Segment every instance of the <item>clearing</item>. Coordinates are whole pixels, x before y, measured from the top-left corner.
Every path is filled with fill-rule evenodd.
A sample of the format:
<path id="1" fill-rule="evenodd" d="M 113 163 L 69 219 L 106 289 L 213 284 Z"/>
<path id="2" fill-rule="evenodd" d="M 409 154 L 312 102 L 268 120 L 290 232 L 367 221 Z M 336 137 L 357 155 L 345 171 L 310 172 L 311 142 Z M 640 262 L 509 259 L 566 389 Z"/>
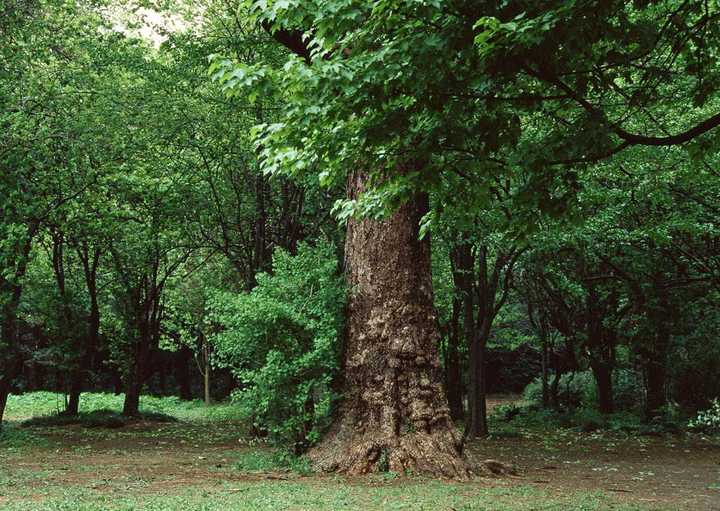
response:
<path id="1" fill-rule="evenodd" d="M 115 428 L 85 427 L 81 425 L 20 427 L 20 421 L 34 415 L 23 397 L 12 400 L 0 451 L 0 509 L 15 510 L 196 510 L 386 510 L 676 510 L 720 510 L 720 444 L 719 439 L 695 435 L 650 437 L 613 433 L 584 433 L 573 430 L 502 429 L 502 434 L 471 444 L 469 454 L 478 459 L 490 458 L 514 463 L 520 471 L 517 476 L 478 478 L 466 484 L 384 474 L 355 479 L 309 473 L 303 462 L 282 457 L 267 447 L 249 440 L 241 423 L 233 419 L 231 406 L 221 405 L 205 410 L 199 403 L 183 404 L 175 400 L 148 398 L 143 403 L 156 411 L 166 404 L 164 412 L 179 418 L 177 422 L 141 421 Z M 86 401 L 113 407 L 112 397 L 97 395 Z M 38 413 L 48 413 L 47 395 L 32 407 Z"/>

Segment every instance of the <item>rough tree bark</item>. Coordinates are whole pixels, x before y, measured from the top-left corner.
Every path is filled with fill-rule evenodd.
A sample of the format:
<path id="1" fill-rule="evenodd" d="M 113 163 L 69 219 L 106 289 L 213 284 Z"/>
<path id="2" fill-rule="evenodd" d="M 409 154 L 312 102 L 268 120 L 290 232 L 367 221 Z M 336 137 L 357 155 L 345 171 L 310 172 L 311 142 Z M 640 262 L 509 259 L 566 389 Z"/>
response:
<path id="1" fill-rule="evenodd" d="M 409 472 L 456 478 L 466 478 L 470 470 L 459 452 L 460 438 L 452 422 L 442 384 L 442 374 L 437 349 L 438 332 L 433 311 L 429 239 L 418 240 L 419 221 L 428 210 L 427 196 L 418 195 L 411 198 L 385 221 L 353 220 L 348 221 L 346 244 L 346 268 L 350 289 L 344 364 L 344 399 L 333 427 L 322 443 L 309 452 L 310 457 L 320 469 L 352 474 L 360 474 L 379 471 Z M 366 177 L 359 172 L 349 178 L 348 193 L 352 199 L 364 190 Z"/>

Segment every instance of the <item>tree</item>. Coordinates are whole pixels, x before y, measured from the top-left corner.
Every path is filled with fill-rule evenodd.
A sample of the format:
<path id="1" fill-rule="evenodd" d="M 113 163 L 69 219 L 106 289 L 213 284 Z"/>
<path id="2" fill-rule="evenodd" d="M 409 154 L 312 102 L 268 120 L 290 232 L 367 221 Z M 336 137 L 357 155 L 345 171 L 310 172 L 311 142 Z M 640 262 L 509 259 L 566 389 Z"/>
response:
<path id="1" fill-rule="evenodd" d="M 273 257 L 272 273 L 258 273 L 256 287 L 248 293 L 214 292 L 209 299 L 207 321 L 210 327 L 208 339 L 215 351 L 214 358 L 216 366 L 230 368 L 240 385 L 233 396 L 243 415 L 258 432 L 265 432 L 271 441 L 290 446 L 296 454 L 302 453 L 317 442 L 321 432 L 325 429 L 337 396 L 337 389 L 332 385 L 339 369 L 340 336 L 342 331 L 345 290 L 338 268 L 335 245 L 319 239 L 315 247 L 301 243 L 295 255 L 277 248 Z"/>
<path id="2" fill-rule="evenodd" d="M 526 203 L 561 213 L 573 191 L 573 171 L 553 176 L 553 167 L 606 159 L 632 146 L 666 146 L 682 144 L 704 135 L 720 124 L 720 115 L 703 109 L 719 84 L 705 77 L 716 65 L 705 57 L 715 49 L 718 13 L 697 2 L 661 7 L 623 2 L 486 4 L 421 2 L 352 2 L 341 0 L 319 4 L 295 2 L 251 2 L 251 10 L 263 26 L 296 55 L 278 72 L 263 66 L 237 66 L 227 60 L 215 60 L 212 73 L 232 93 L 268 91 L 267 83 L 277 80 L 285 105 L 280 122 L 259 126 L 259 143 L 265 171 L 298 173 L 318 169 L 322 183 L 343 181 L 350 175 L 348 200 L 339 211 L 349 224 L 347 259 L 351 283 L 356 268 L 377 272 L 378 283 L 370 290 L 379 296 L 398 282 L 388 279 L 387 269 L 408 266 L 388 261 L 353 260 L 373 250 L 353 245 L 353 240 L 378 243 L 390 236 L 381 227 L 423 219 L 425 212 L 417 201 L 439 186 L 450 172 L 485 185 L 497 174 L 531 168 L 527 188 L 518 193 Z M 385 465 L 379 459 L 391 459 L 393 467 L 417 469 L 431 473 L 463 473 L 457 455 L 451 456 L 452 435 L 445 435 L 447 414 L 437 402 L 429 415 L 440 417 L 438 430 L 425 430 L 431 439 L 421 448 L 423 459 L 438 459 L 428 466 L 402 449 L 406 438 L 411 443 L 416 431 L 399 432 L 387 457 L 376 456 L 377 449 L 355 450 L 353 436 L 338 444 L 343 459 L 329 464 L 351 472 L 374 470 Z M 663 122 L 644 122 L 648 110 L 668 107 L 663 95 L 671 91 L 695 98 L 698 107 L 675 113 L 680 128 L 665 136 L 632 130 Z M 387 214 L 374 236 L 355 238 L 355 216 L 377 215 Z M 362 377 L 347 378 L 347 394 L 360 393 L 360 386 L 373 388 L 372 378 L 384 376 L 367 370 Z M 348 346 L 360 346 L 373 324 L 351 329 Z M 417 301 L 427 290 L 406 291 L 408 310 L 423 307 L 429 317 L 431 309 Z M 421 345 L 429 358 L 435 357 L 435 330 L 428 327 Z M 386 414 L 387 399 L 364 401 L 379 416 Z M 402 375 L 419 380 L 423 366 L 407 365 Z M 351 299 L 349 323 L 363 324 L 363 318 Z M 657 76 L 674 72 L 689 78 L 659 82 Z M 624 76 L 637 87 L 621 88 L 613 77 Z M 390 407 L 401 417 L 404 405 L 395 399 Z M 375 437 L 388 437 L 376 421 Z M 668 51 L 679 57 L 668 62 L 664 57 Z M 626 42 L 636 38 L 642 43 L 632 48 Z M 396 323 L 384 317 L 389 333 Z M 425 285 L 430 279 L 419 275 L 416 282 Z M 699 38 L 705 44 L 688 43 Z"/>
<path id="3" fill-rule="evenodd" d="M 2 244 L 0 244 L 0 304 L 2 309 L 0 346 L 2 350 L 0 365 L 0 421 L 10 388 L 23 363 L 18 344 L 18 312 L 34 240 L 57 211 L 80 194 L 88 182 L 76 166 L 79 145 L 73 123 L 65 116 L 68 106 L 64 87 L 65 73 L 79 39 L 96 29 L 99 20 L 92 16 L 78 16 L 74 23 L 64 24 L 64 16 L 81 12 L 69 4 L 49 2 L 11 2 L 3 3 L 2 9 L 5 15 L 0 36 L 0 55 L 5 65 L 0 81 L 0 123 L 3 133 L 0 143 L 0 164 L 3 168 L 0 186 Z M 57 187 L 57 181 L 76 181 L 76 188 Z"/>

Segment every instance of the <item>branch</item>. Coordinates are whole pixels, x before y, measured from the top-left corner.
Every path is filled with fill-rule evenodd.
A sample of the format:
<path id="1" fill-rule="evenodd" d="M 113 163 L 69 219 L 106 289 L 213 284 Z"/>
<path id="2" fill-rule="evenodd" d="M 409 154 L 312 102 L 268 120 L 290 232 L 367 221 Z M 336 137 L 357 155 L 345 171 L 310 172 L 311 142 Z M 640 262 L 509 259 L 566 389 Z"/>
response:
<path id="1" fill-rule="evenodd" d="M 299 30 L 294 30 L 282 28 L 278 29 L 273 27 L 269 21 L 262 21 L 262 28 L 279 43 L 283 45 L 293 53 L 303 58 L 308 65 L 311 61 L 311 52 L 303 37 L 303 32 Z"/>
<path id="2" fill-rule="evenodd" d="M 642 135 L 631 133 L 618 126 L 608 123 L 609 129 L 626 143 L 622 144 L 611 153 L 612 154 L 630 145 L 661 146 L 671 146 L 685 143 L 713 129 L 720 126 L 720 112 L 691 128 L 678 134 L 660 137 Z M 565 93 L 589 113 L 607 121 L 605 114 L 601 109 L 595 106 L 583 96 L 579 94 L 555 75 L 534 69 L 521 61 L 521 67 L 530 75 L 540 80 L 554 85 Z"/>

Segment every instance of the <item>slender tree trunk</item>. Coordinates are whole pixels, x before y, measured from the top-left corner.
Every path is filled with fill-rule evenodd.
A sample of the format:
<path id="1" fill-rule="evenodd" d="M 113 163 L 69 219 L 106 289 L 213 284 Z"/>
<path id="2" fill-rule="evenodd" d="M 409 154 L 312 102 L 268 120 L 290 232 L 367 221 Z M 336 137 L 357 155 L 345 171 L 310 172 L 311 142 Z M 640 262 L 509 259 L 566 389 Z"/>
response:
<path id="1" fill-rule="evenodd" d="M 18 328 L 17 313 L 23 291 L 22 280 L 26 272 L 33 239 L 39 224 L 35 220 L 27 224 L 27 233 L 23 244 L 14 262 L 13 280 L 9 281 L 6 275 L 8 267 L 0 267 L 0 301 L 2 305 L 0 309 L 0 427 L 13 380 L 22 371 L 23 359 L 17 345 L 18 339 Z"/>
<path id="2" fill-rule="evenodd" d="M 123 380 L 121 375 L 118 371 L 114 371 L 112 379 L 113 381 L 113 391 L 116 396 L 122 394 L 124 385 Z"/>
<path id="3" fill-rule="evenodd" d="M 609 364 L 595 361 L 596 362 L 591 362 L 591 368 L 596 382 L 598 394 L 598 401 L 599 411 L 604 414 L 614 413 L 612 374 L 612 369 Z"/>
<path id="4" fill-rule="evenodd" d="M 79 412 L 80 395 L 81 395 L 83 384 L 82 371 L 74 371 L 72 376 L 68 402 L 65 412 L 68 415 L 77 416 Z"/>
<path id="5" fill-rule="evenodd" d="M 192 395 L 190 379 L 189 365 L 192 354 L 189 348 L 183 346 L 177 353 L 175 359 L 176 363 L 175 372 L 179 393 L 179 397 L 184 400 L 192 400 Z"/>
<path id="6" fill-rule="evenodd" d="M 469 365 L 468 369 L 469 373 L 468 400 L 468 415 L 466 428 L 467 434 L 470 438 L 476 438 L 479 434 L 479 428 L 478 426 L 481 422 L 480 413 L 480 409 L 477 405 L 480 399 L 480 371 L 478 371 L 480 356 L 479 349 L 479 345 L 473 335 L 470 339 L 469 360 Z"/>
<path id="7" fill-rule="evenodd" d="M 462 389 L 461 372 L 459 352 L 459 323 L 460 307 L 461 301 L 457 298 L 453 300 L 453 309 L 451 323 L 448 336 L 446 359 L 446 388 L 451 418 L 454 420 L 461 420 L 464 415 L 462 399 Z"/>
<path id="8" fill-rule="evenodd" d="M 646 388 L 645 419 L 649 421 L 661 415 L 663 408 L 666 404 L 667 368 L 667 348 L 669 344 L 669 330 L 661 323 L 656 337 L 656 341 L 645 363 Z"/>
<path id="9" fill-rule="evenodd" d="M 157 361 L 158 371 L 157 369 L 158 384 L 157 384 L 159 392 L 162 396 L 167 395 L 167 380 L 166 376 L 168 372 L 167 369 L 168 363 L 167 358 L 163 352 L 161 355 L 157 357 Z"/>
<path id="10" fill-rule="evenodd" d="M 483 437 L 488 435 L 487 414 L 487 375 L 485 359 L 486 351 L 486 339 L 479 339 L 477 349 L 477 364 L 476 368 L 477 376 L 477 390 L 476 401 L 474 405 L 476 411 L 474 414 L 474 421 L 472 431 L 474 437 Z"/>
<path id="11" fill-rule="evenodd" d="M 670 327 L 669 323 L 671 316 L 668 297 L 666 289 L 660 287 L 657 291 L 659 304 L 656 314 L 655 322 L 657 326 L 657 330 L 654 344 L 651 349 L 645 365 L 646 381 L 645 419 L 649 421 L 661 415 L 663 408 L 666 404 L 667 370 L 667 355 L 670 344 Z"/>
<path id="12" fill-rule="evenodd" d="M 210 356 L 209 347 L 203 335 L 202 340 L 203 361 L 204 365 L 203 375 L 204 385 L 204 398 L 205 406 L 209 406 L 211 404 L 210 387 L 211 368 L 210 361 Z"/>
<path id="13" fill-rule="evenodd" d="M 139 415 L 139 400 L 143 384 L 146 378 L 146 372 L 145 368 L 148 361 L 149 352 L 147 344 L 149 341 L 141 334 L 135 349 L 135 356 L 133 361 L 131 361 L 131 366 L 126 375 L 125 388 L 125 399 L 123 409 L 123 415 L 128 416 L 135 416 Z"/>
<path id="14" fill-rule="evenodd" d="M 7 402 L 10 391 L 10 381 L 4 378 L 0 378 L 0 429 L 2 429 L 2 423 Z"/>
<path id="15" fill-rule="evenodd" d="M 560 409 L 559 388 L 560 382 L 562 375 L 560 359 L 558 353 L 553 353 L 553 359 L 554 373 L 552 382 L 551 382 L 549 391 L 551 407 L 556 410 Z"/>
<path id="16" fill-rule="evenodd" d="M 141 389 L 141 384 L 135 381 L 127 384 L 122 414 L 129 417 L 139 416 L 139 404 Z"/>
<path id="17" fill-rule="evenodd" d="M 460 438 L 453 425 L 442 386 L 442 373 L 438 353 L 438 333 L 433 310 L 429 239 L 418 240 L 419 221 L 428 210 L 428 197 L 416 196 L 411 198 L 388 219 L 381 221 L 351 219 L 348 223 L 345 254 L 350 293 L 345 351 L 345 392 L 339 415 L 324 441 L 309 453 L 319 469 L 355 474 L 382 471 L 409 472 L 451 477 L 466 477 L 469 469 L 459 453 Z M 364 189 L 365 175 L 358 173 L 350 177 L 348 187 L 350 198 L 356 198 Z"/>
<path id="18" fill-rule="evenodd" d="M 60 332 L 73 335 L 73 316 L 66 292 L 65 264 L 65 240 L 64 235 L 56 230 L 52 230 L 53 245 L 52 250 L 52 261 L 55 278 L 61 301 L 62 321 Z M 78 415 L 80 395 L 83 384 L 83 374 L 82 363 L 84 346 L 82 341 L 78 336 L 74 336 L 72 343 L 74 345 L 73 362 L 69 377 L 70 382 L 69 397 L 66 403 L 65 414 L 74 416 Z"/>
<path id="19" fill-rule="evenodd" d="M 651 420 L 661 415 L 662 409 L 666 403 L 666 386 L 667 374 L 665 362 L 662 360 L 651 360 L 646 365 L 646 383 L 647 389 L 645 412 L 645 416 L 646 420 Z"/>
<path id="20" fill-rule="evenodd" d="M 78 249 L 78 253 L 83 264 L 87 290 L 90 301 L 90 309 L 87 321 L 87 329 L 84 343 L 80 343 L 78 348 L 80 352 L 79 365 L 73 372 L 71 378 L 71 386 L 66 414 L 77 416 L 79 412 L 80 397 L 89 379 L 89 375 L 93 368 L 93 363 L 99 340 L 100 316 L 97 293 L 96 276 L 100 254 L 99 250 L 95 250 L 91 259 L 86 244 L 84 250 Z"/>
<path id="21" fill-rule="evenodd" d="M 16 295 L 18 300 L 5 305 L 2 311 L 3 315 L 0 325 L 0 339 L 6 343 L 7 347 L 3 347 L 10 353 L 1 354 L 5 356 L 0 360 L 2 373 L 0 373 L 0 429 L 1 429 L 8 398 L 12 388 L 13 381 L 22 370 L 23 364 L 23 358 L 15 351 L 18 334 L 18 328 L 16 314 L 20 295 L 18 291 Z"/>
<path id="22" fill-rule="evenodd" d="M 541 367 L 542 373 L 541 377 L 542 381 L 542 404 L 543 408 L 549 408 L 550 406 L 549 372 L 548 367 L 549 352 L 546 340 L 542 340 L 542 346 Z"/>
<path id="23" fill-rule="evenodd" d="M 469 351 L 468 380 L 467 398 L 468 402 L 468 415 L 466 419 L 466 433 L 472 434 L 472 425 L 476 423 L 476 416 L 477 408 L 472 405 L 477 402 L 479 387 L 477 367 L 478 359 L 475 325 L 473 281 L 472 273 L 474 266 L 474 259 L 471 245 L 466 234 L 463 237 L 463 243 L 458 246 L 456 270 L 458 274 L 458 282 L 462 298 L 463 316 L 463 335 Z"/>
<path id="24" fill-rule="evenodd" d="M 487 419 L 487 409 L 486 382 L 487 374 L 485 362 L 486 348 L 488 332 L 483 330 L 476 332 L 473 338 L 470 353 L 470 381 L 469 404 L 470 420 L 468 434 L 469 438 L 475 438 L 487 436 L 488 432 Z"/>
<path id="25" fill-rule="evenodd" d="M 590 286 L 586 301 L 587 313 L 587 348 L 589 353 L 590 365 L 597 386 L 598 402 L 599 411 L 604 414 L 614 413 L 613 390 L 612 373 L 614 368 L 615 356 L 615 333 L 603 325 L 603 310 L 607 310 L 607 302 L 601 301 L 594 287 Z"/>

